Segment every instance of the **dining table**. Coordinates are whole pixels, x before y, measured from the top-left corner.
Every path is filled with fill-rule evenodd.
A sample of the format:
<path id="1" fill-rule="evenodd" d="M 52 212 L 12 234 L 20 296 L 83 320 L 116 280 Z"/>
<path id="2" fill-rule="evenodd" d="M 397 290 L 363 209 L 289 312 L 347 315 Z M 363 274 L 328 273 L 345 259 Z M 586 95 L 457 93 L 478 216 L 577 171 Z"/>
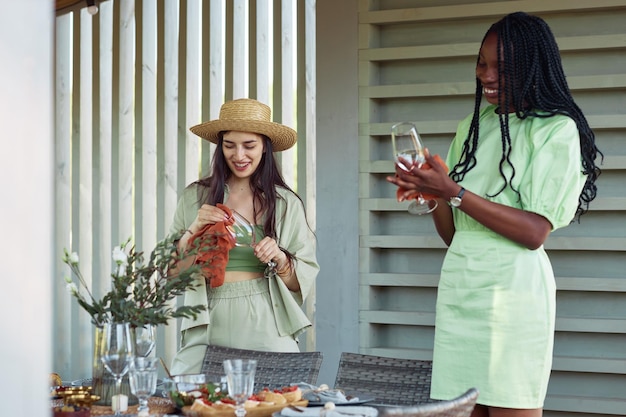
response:
<path id="1" fill-rule="evenodd" d="M 382 405 L 376 403 L 374 398 L 361 398 L 354 396 L 347 396 L 340 390 L 331 389 L 324 385 L 320 391 L 318 387 L 302 383 L 293 383 L 302 389 L 304 397 L 309 392 L 318 391 L 315 396 L 311 396 L 296 403 L 290 403 L 280 406 L 268 407 L 263 410 L 258 409 L 248 412 L 246 417 L 353 417 L 357 416 L 368 417 L 376 417 Z M 149 398 L 148 402 L 150 417 L 204 417 L 208 414 L 191 411 L 189 407 L 177 407 L 169 396 L 170 392 L 167 384 L 160 380 L 155 395 Z M 100 405 L 93 403 L 90 407 L 90 417 L 115 417 L 113 409 L 108 405 Z M 235 417 L 234 409 L 210 413 L 210 417 Z M 138 405 L 129 405 L 127 409 L 122 412 L 122 416 L 133 417 L 138 416 L 137 411 Z M 64 405 L 64 398 L 51 398 L 51 405 L 54 411 Z M 67 417 L 74 417 L 67 413 L 58 416 Z"/>

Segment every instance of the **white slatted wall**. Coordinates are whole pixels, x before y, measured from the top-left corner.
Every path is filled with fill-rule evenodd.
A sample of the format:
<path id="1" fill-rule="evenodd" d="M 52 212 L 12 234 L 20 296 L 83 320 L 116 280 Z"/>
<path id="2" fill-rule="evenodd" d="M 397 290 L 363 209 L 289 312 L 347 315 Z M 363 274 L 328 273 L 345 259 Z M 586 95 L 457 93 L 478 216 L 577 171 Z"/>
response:
<path id="1" fill-rule="evenodd" d="M 112 248 L 131 236 L 140 250 L 150 252 L 158 240 L 165 236 L 174 213 L 179 193 L 185 185 L 208 173 L 213 146 L 190 133 L 187 128 L 202 121 L 217 118 L 221 104 L 226 100 L 243 97 L 256 98 L 272 106 L 273 120 L 298 129 L 298 147 L 279 155 L 287 182 L 303 196 L 314 226 L 314 167 L 307 159 L 307 154 L 314 151 L 315 90 L 314 69 L 314 0 L 243 0 L 223 1 L 181 0 L 108 0 L 100 3 L 99 13 L 93 16 L 80 9 L 57 16 L 55 65 L 56 105 L 55 161 L 56 171 L 54 310 L 52 321 L 54 330 L 53 369 L 66 380 L 91 377 L 93 327 L 88 316 L 66 292 L 63 279 L 70 271 L 61 261 L 63 247 L 79 253 L 81 269 L 98 297 L 109 288 Z M 178 333 L 174 324 L 160 329 L 157 354 L 169 361 L 176 350 Z M 310 331 L 304 344 L 307 351 L 314 348 L 314 334 Z M 307 306 L 309 317 L 314 314 L 312 297 Z"/>
<path id="2" fill-rule="evenodd" d="M 389 134 L 392 123 L 405 120 L 414 121 L 431 151 L 445 156 L 459 120 L 473 109 L 475 60 L 480 41 L 490 24 L 506 13 L 522 10 L 543 16 L 552 27 L 562 50 L 562 58 L 573 95 L 586 113 L 605 158 L 599 183 L 599 194 L 580 224 L 574 224 L 553 234 L 546 243 L 554 267 L 558 287 L 556 333 L 553 371 L 546 402 L 545 417 L 574 416 L 626 415 L 626 197 L 626 25 L 626 1 L 495 1 L 485 2 L 454 0 L 422 1 L 391 0 L 376 2 L 361 0 L 359 4 L 359 98 L 360 170 L 360 349 L 363 353 L 422 359 L 432 359 L 436 289 L 445 249 L 429 218 L 413 216 L 406 212 L 406 205 L 395 202 L 395 190 L 383 179 L 393 171 Z"/>

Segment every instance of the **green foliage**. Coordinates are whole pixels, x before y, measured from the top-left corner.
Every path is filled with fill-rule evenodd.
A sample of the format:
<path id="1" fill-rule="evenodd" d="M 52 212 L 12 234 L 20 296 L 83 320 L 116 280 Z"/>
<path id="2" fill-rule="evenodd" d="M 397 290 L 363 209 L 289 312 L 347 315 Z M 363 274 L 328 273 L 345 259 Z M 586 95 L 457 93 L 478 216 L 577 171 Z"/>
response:
<path id="1" fill-rule="evenodd" d="M 63 262 L 67 264 L 78 281 L 78 286 L 71 277 L 66 278 L 68 290 L 77 300 L 78 304 L 91 315 L 93 325 L 100 326 L 107 322 L 129 322 L 132 328 L 148 324 L 156 325 L 165 324 L 172 318 L 194 318 L 206 308 L 202 305 L 190 306 L 176 306 L 176 298 L 189 290 L 195 290 L 199 279 L 204 279 L 199 266 L 195 264 L 179 272 L 175 267 L 181 259 L 177 251 L 177 243 L 182 234 L 164 239 L 157 243 L 147 262 L 143 252 L 137 251 L 134 246 L 127 249 L 130 239 L 113 250 L 113 258 L 115 265 L 115 270 L 112 274 L 111 288 L 99 301 L 94 298 L 79 268 L 78 255 L 64 250 Z M 185 256 L 196 256 L 193 250 L 186 253 Z"/>

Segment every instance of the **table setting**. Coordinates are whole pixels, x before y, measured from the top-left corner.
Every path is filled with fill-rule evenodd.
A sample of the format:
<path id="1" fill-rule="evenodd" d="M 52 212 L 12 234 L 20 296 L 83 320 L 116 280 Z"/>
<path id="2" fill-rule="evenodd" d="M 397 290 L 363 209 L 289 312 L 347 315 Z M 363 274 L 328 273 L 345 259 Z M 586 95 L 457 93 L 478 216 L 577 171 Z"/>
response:
<path id="1" fill-rule="evenodd" d="M 100 299 L 95 298 L 80 270 L 78 254 L 65 250 L 63 260 L 70 268 L 73 276 L 64 278 L 68 292 L 89 315 L 94 326 L 93 378 L 78 380 L 71 384 L 63 383 L 58 375 L 51 376 L 51 405 L 53 417 L 127 416 L 150 417 L 182 416 L 187 417 L 290 417 L 289 413 L 301 417 L 337 417 L 341 414 L 353 416 L 374 417 L 377 413 L 375 408 L 358 406 L 370 400 L 348 395 L 324 385 L 318 387 L 298 381 L 281 389 L 264 388 L 253 393 L 257 360 L 232 358 L 223 361 L 223 378 L 219 381 L 207 381 L 205 374 L 189 375 L 171 375 L 162 359 L 155 356 L 156 338 L 156 325 L 167 324 L 170 319 L 195 317 L 205 306 L 187 306 L 171 309 L 168 304 L 178 295 L 193 287 L 195 270 L 191 268 L 174 276 L 168 276 L 168 268 L 176 262 L 176 236 L 157 243 L 148 260 L 129 240 L 114 248 L 112 255 L 114 265 L 110 290 Z M 167 376 L 160 383 L 156 375 L 159 362 Z"/>

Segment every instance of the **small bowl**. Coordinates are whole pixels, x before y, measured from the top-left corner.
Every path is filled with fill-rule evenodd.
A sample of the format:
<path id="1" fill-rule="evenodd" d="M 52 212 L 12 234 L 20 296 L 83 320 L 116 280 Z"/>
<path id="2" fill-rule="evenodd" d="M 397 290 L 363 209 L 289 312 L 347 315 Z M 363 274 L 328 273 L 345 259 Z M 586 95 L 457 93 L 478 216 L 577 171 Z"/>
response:
<path id="1" fill-rule="evenodd" d="M 97 395 L 93 395 L 90 393 L 81 393 L 67 396 L 64 400 L 66 405 L 73 405 L 79 407 L 85 407 L 89 408 L 94 403 L 100 400 L 101 397 Z"/>
<path id="2" fill-rule="evenodd" d="M 195 399 L 201 396 L 200 390 L 206 385 L 206 374 L 184 374 L 182 375 L 176 375 L 167 381 L 169 385 L 169 396 L 171 401 L 179 408 L 193 404 Z"/>
<path id="3" fill-rule="evenodd" d="M 173 376 L 173 381 L 178 391 L 186 392 L 194 390 L 200 389 L 202 385 L 206 384 L 206 374 L 184 374 L 182 375 L 177 375 Z"/>

